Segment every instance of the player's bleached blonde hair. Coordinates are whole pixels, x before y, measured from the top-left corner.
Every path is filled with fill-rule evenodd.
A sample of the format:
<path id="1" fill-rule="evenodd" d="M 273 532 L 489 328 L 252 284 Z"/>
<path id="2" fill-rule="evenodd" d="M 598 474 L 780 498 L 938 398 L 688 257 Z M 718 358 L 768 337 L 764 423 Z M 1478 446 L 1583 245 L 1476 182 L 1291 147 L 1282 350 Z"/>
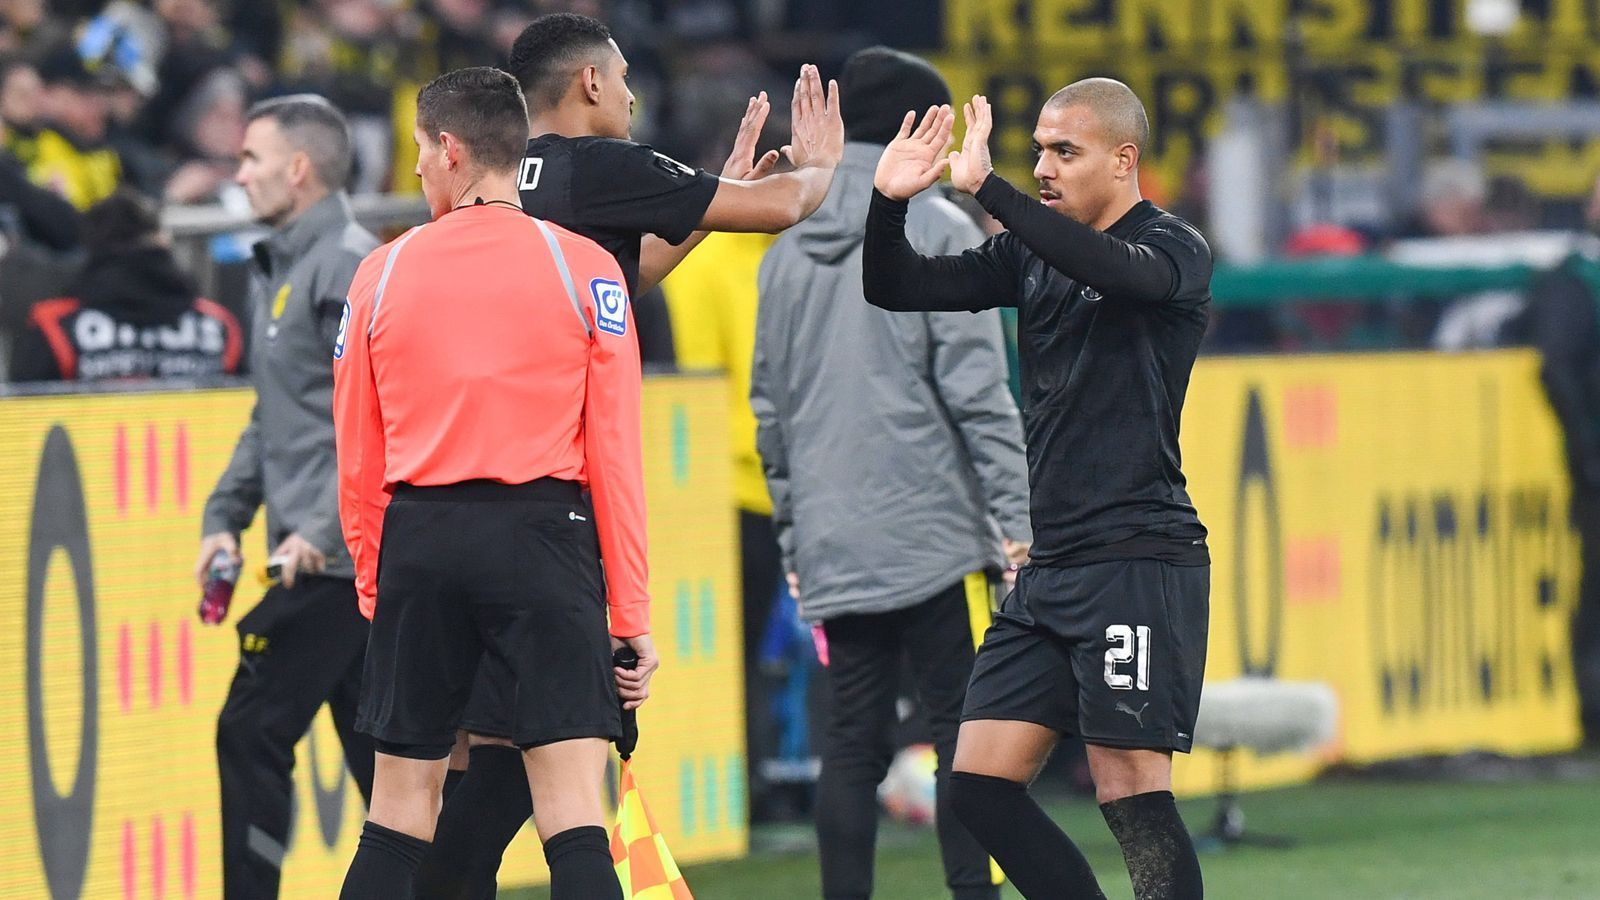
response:
<path id="1" fill-rule="evenodd" d="M 1083 106 L 1095 113 L 1113 147 L 1131 142 L 1142 153 L 1149 139 L 1150 127 L 1143 103 L 1126 84 L 1110 78 L 1097 77 L 1080 80 L 1058 90 L 1045 104 L 1045 109 L 1062 109 L 1073 106 Z"/>

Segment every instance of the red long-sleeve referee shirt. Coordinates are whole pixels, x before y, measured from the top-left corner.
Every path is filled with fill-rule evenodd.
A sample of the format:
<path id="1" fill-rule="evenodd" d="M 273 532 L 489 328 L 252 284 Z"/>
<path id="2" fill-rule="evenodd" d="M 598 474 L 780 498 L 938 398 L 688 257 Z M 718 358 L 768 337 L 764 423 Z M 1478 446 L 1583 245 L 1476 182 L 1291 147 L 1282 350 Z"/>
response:
<path id="1" fill-rule="evenodd" d="M 404 235 L 367 256 L 355 276 L 335 349 L 335 411 L 341 524 L 356 567 L 361 610 L 370 619 L 376 602 L 377 562 L 383 515 L 396 483 L 434 487 L 480 478 L 515 485 L 546 477 L 584 482 L 591 491 L 606 576 L 612 635 L 629 638 L 649 631 L 640 413 L 640 359 L 630 304 L 617 262 L 594 242 L 504 205 L 465 206 Z"/>

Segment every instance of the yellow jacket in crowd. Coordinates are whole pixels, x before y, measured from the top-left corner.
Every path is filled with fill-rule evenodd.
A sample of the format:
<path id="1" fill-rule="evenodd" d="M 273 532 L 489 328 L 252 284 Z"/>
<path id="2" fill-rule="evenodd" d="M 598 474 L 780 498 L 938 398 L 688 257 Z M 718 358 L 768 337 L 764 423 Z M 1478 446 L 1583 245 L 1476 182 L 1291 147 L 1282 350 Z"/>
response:
<path id="1" fill-rule="evenodd" d="M 80 147 L 58 131 L 45 127 L 32 134 L 13 131 L 7 137 L 7 148 L 25 165 L 30 182 L 57 191 L 81 211 L 113 193 L 121 179 L 120 158 L 110 146 Z"/>

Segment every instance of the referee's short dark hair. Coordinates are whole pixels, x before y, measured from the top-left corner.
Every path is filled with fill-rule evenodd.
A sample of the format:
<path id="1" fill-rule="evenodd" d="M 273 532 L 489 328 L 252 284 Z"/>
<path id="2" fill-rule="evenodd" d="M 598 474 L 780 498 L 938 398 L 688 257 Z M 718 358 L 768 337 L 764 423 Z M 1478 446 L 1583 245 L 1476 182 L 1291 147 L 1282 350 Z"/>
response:
<path id="1" fill-rule="evenodd" d="M 510 54 L 508 69 L 517 78 L 526 94 L 528 104 L 536 111 L 548 110 L 558 105 L 566 92 L 576 67 L 586 56 L 609 46 L 611 34 L 606 25 L 592 18 L 574 13 L 554 13 L 542 16 L 526 27 L 515 40 Z"/>
<path id="2" fill-rule="evenodd" d="M 487 168 L 501 170 L 516 167 L 524 156 L 529 136 L 528 115 L 522 91 L 514 78 L 504 71 L 491 67 L 469 67 L 440 75 L 421 90 L 417 102 L 417 125 L 433 139 L 442 132 L 450 132 L 467 145 L 475 162 Z"/>
<path id="3" fill-rule="evenodd" d="M 271 118 L 283 132 L 292 146 L 307 154 L 318 177 L 328 189 L 336 191 L 346 188 L 353 165 L 352 139 L 348 123 L 343 113 L 326 98 L 316 94 L 302 93 L 271 98 L 257 103 L 246 112 L 246 124 L 265 118 Z"/>

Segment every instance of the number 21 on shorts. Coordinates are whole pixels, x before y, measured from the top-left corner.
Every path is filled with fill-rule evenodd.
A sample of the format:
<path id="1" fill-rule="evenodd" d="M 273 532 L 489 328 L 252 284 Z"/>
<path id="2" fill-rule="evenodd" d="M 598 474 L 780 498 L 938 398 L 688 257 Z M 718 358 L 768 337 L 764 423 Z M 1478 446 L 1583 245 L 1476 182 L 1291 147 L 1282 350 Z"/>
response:
<path id="1" fill-rule="evenodd" d="M 1147 626 L 1110 625 L 1106 630 L 1106 638 L 1111 644 L 1105 655 L 1105 681 L 1113 690 L 1149 690 L 1151 628 Z M 1119 671 L 1119 666 L 1135 661 L 1136 677 Z"/>

